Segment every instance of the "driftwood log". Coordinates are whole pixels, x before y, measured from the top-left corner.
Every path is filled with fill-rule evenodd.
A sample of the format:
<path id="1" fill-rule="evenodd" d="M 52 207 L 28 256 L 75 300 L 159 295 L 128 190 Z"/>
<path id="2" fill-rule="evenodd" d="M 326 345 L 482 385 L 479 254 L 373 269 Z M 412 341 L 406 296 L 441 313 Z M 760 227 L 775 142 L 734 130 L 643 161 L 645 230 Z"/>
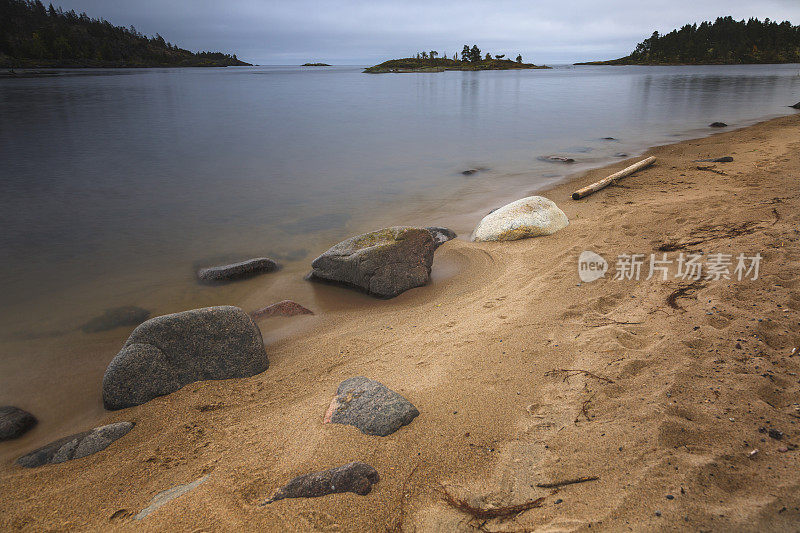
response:
<path id="1" fill-rule="evenodd" d="M 632 174 L 640 170 L 653 164 L 656 160 L 656 158 L 651 156 L 620 171 L 592 184 L 578 190 L 572 194 L 572 199 L 577 200 L 585 197 L 604 188 L 617 180 Z"/>

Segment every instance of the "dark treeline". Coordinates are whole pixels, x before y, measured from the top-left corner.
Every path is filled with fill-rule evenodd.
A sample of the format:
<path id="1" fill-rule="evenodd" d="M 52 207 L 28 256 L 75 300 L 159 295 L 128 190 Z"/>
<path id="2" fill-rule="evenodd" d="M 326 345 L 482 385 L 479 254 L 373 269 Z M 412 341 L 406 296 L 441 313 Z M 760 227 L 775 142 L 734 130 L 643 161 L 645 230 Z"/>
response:
<path id="1" fill-rule="evenodd" d="M 47 8 L 40 0 L 0 0 L 0 67 L 118 67 L 179 66 L 218 66 L 247 65 L 234 55 L 212 52 L 193 53 L 166 41 L 159 35 L 148 37 L 140 33 L 132 26 L 128 28 L 115 26 L 102 19 L 92 19 L 84 13 L 78 14 L 73 10 L 66 12 L 50 4 Z"/>
<path id="2" fill-rule="evenodd" d="M 613 62 L 658 64 L 671 63 L 710 64 L 783 63 L 800 62 L 800 26 L 794 26 L 788 21 L 778 23 L 765 18 L 763 22 L 753 18 L 746 21 L 736 21 L 731 16 L 717 18 L 715 22 L 688 25 L 664 35 L 654 32 L 651 37 L 638 44 L 634 52 L 629 56 Z"/>
<path id="3" fill-rule="evenodd" d="M 466 62 L 477 63 L 482 61 L 505 60 L 505 54 L 499 54 L 492 56 L 492 54 L 487 52 L 485 57 L 481 55 L 481 51 L 475 44 L 471 47 L 464 45 L 461 55 L 460 61 Z M 432 50 L 430 52 L 424 51 L 416 54 L 416 59 L 427 60 L 436 60 L 437 58 L 449 60 L 447 53 L 441 54 L 438 51 Z M 453 61 L 459 61 L 458 53 L 455 53 L 452 58 Z M 522 64 L 522 56 L 518 55 L 515 61 Z"/>

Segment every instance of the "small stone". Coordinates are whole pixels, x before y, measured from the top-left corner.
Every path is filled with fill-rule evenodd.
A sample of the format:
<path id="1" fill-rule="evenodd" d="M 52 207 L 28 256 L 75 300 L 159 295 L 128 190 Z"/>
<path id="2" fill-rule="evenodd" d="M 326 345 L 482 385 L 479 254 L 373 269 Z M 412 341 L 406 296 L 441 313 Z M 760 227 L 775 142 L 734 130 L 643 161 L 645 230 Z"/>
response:
<path id="1" fill-rule="evenodd" d="M 264 502 L 263 506 L 285 498 L 318 497 L 336 493 L 352 492 L 359 495 L 364 496 L 370 493 L 373 485 L 379 482 L 380 477 L 377 471 L 369 465 L 359 462 L 353 462 L 346 465 L 319 472 L 298 476 L 276 492 L 273 497 Z"/>
<path id="2" fill-rule="evenodd" d="M 84 457 L 103 450 L 116 440 L 127 434 L 135 425 L 131 422 L 119 422 L 95 428 L 91 430 L 65 437 L 48 444 L 21 457 L 16 461 L 18 465 L 28 468 L 37 467 L 46 464 L 55 464 Z"/>
<path id="3" fill-rule="evenodd" d="M 332 423 L 353 425 L 367 435 L 388 436 L 412 421 L 420 414 L 415 406 L 405 398 L 379 382 L 360 376 L 343 381 L 337 389 L 337 394 L 332 401 L 324 418 L 324 423 Z"/>
<path id="4" fill-rule="evenodd" d="M 558 499 L 553 503 L 557 505 L 562 503 L 563 501 L 563 499 L 559 499 L 561 498 Z"/>
<path id="5" fill-rule="evenodd" d="M 37 424 L 37 419 L 29 412 L 13 406 L 0 406 L 0 441 L 18 438 L 24 434 Z"/>
<path id="6" fill-rule="evenodd" d="M 667 496 L 666 494 L 666 499 L 671 500 L 675 499 L 674 498 L 674 496 L 670 494 L 668 494 Z"/>
<path id="7" fill-rule="evenodd" d="M 267 318 L 275 316 L 280 316 L 289 317 L 299 315 L 313 315 L 314 313 L 310 310 L 295 302 L 290 300 L 285 300 L 262 308 L 250 313 L 251 318 Z"/>
<path id="8" fill-rule="evenodd" d="M 777 440 L 781 440 L 783 438 L 784 434 L 783 432 L 779 430 L 774 428 L 770 428 L 768 431 L 768 436 L 772 438 Z"/>
<path id="9" fill-rule="evenodd" d="M 788 448 L 784 446 L 778 448 L 778 452 L 779 452 L 783 453 L 788 452 Z"/>
<path id="10" fill-rule="evenodd" d="M 710 124 L 709 123 L 709 127 L 719 128 L 723 128 L 728 126 L 726 123 L 722 122 L 714 122 Z"/>
<path id="11" fill-rule="evenodd" d="M 655 511 L 655 516 L 659 517 L 663 515 L 662 514 L 660 511 Z"/>
<path id="12" fill-rule="evenodd" d="M 238 280 L 254 276 L 263 273 L 274 271 L 278 269 L 278 264 L 271 259 L 262 257 L 250 259 L 237 263 L 200 269 L 197 273 L 198 279 L 205 282 L 218 282 Z"/>

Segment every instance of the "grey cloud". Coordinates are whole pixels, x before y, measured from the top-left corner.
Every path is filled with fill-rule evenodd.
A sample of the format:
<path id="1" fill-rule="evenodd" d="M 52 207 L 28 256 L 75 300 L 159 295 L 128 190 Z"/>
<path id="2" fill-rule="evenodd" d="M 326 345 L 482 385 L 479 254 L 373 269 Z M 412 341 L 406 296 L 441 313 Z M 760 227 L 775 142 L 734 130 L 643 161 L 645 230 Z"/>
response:
<path id="1" fill-rule="evenodd" d="M 61 6 L 127 26 L 133 25 L 146 34 L 159 33 L 168 40 L 193 50 L 219 50 L 238 54 L 241 58 L 260 64 L 297 64 L 311 59 L 343 64 L 370 64 L 394 57 L 402 57 L 424 49 L 456 53 L 466 42 L 496 53 L 521 54 L 528 60 L 548 63 L 615 58 L 629 53 L 637 43 L 655 30 L 665 32 L 689 22 L 712 20 L 718 16 L 731 15 L 738 19 L 755 17 L 798 22 L 800 18 L 800 3 L 795 0 L 676 0 L 654 4 L 635 0 L 601 1 L 597 0 L 525 1 L 449 0 L 437 2 L 417 0 L 229 0 L 225 2 L 206 0 L 63 0 Z"/>

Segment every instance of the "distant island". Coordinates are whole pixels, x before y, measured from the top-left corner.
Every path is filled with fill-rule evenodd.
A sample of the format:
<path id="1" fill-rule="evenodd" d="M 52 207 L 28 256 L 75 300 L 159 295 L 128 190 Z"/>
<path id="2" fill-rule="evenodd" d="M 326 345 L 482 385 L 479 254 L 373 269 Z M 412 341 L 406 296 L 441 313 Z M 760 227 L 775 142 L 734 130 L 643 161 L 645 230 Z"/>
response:
<path id="1" fill-rule="evenodd" d="M 60 8 L 45 7 L 40 0 L 0 0 L 0 68 L 83 67 L 197 67 L 250 66 L 233 55 L 216 52 L 204 52 L 194 53 L 167 42 L 159 35 L 148 37 L 140 33 L 132 26 L 128 28 L 115 26 L 104 20 L 89 18 L 85 13 L 77 14 L 72 10 L 65 12 Z"/>
<path id="2" fill-rule="evenodd" d="M 683 65 L 800 63 L 800 26 L 794 26 L 788 21 L 778 23 L 769 19 L 762 21 L 752 18 L 746 21 L 737 21 L 729 16 L 717 18 L 713 23 L 688 24 L 665 35 L 654 32 L 651 37 L 638 44 L 633 52 L 628 56 L 614 60 L 576 63 L 576 65 Z"/>
<path id="3" fill-rule="evenodd" d="M 302 66 L 324 67 L 332 66 L 330 64 L 324 63 L 304 63 Z"/>
<path id="4" fill-rule="evenodd" d="M 446 52 L 440 57 L 438 51 L 420 52 L 414 57 L 390 60 L 368 68 L 362 72 L 369 73 L 399 73 L 422 72 L 464 71 L 497 70 L 532 69 L 546 69 L 550 67 L 524 63 L 520 54 L 513 60 L 505 58 L 505 54 L 494 55 L 487 53 L 483 57 L 479 48 L 475 44 L 471 47 L 465 44 L 459 60 L 458 54 L 454 54 L 452 58 L 448 58 Z"/>

